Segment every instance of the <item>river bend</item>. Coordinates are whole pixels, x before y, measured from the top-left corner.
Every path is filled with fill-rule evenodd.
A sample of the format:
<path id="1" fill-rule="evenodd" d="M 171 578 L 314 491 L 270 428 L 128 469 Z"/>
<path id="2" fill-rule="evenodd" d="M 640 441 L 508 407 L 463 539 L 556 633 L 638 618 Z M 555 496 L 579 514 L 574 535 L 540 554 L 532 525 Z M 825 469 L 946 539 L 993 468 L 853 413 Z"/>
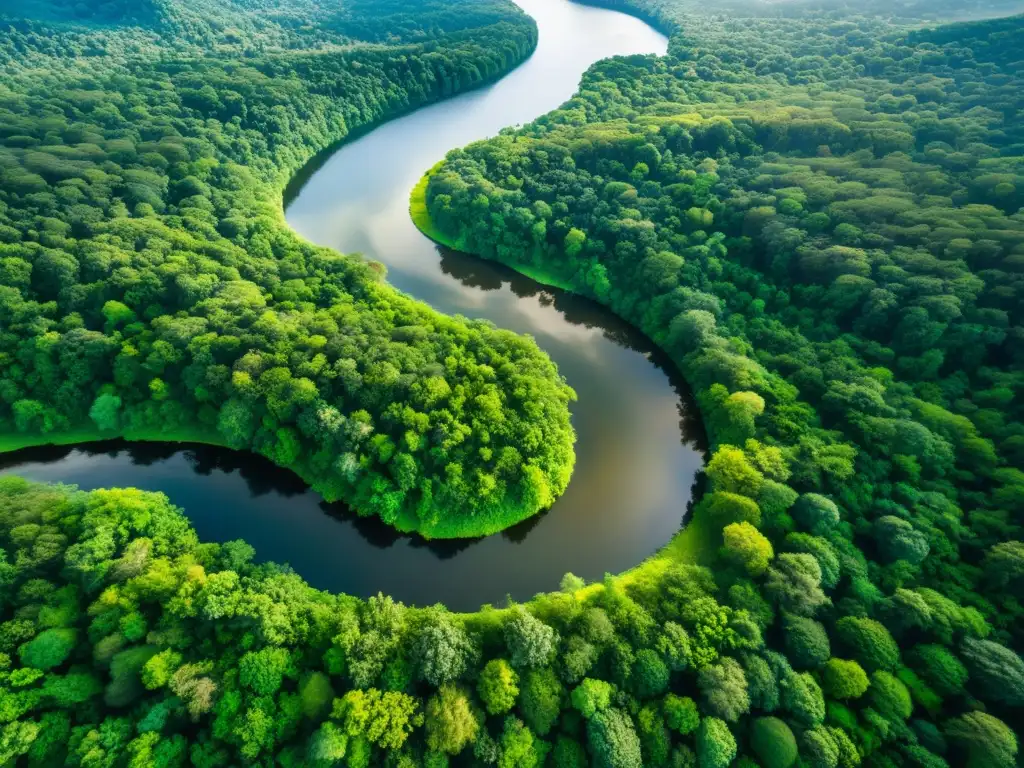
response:
<path id="1" fill-rule="evenodd" d="M 583 72 L 595 61 L 615 55 L 666 53 L 667 38 L 636 18 L 563 0 L 515 0 L 539 24 L 539 44 L 531 58 L 500 81 L 384 124 L 308 168 L 286 203 L 286 220 L 303 238 L 345 252 L 360 252 L 387 265 L 390 283 L 443 312 L 490 320 L 498 326 L 534 336 L 580 397 L 571 409 L 578 436 L 576 470 L 568 489 L 551 510 L 502 533 L 477 540 L 430 542 L 397 533 L 375 519 L 357 519 L 342 505 L 326 504 L 294 475 L 255 455 L 202 446 L 109 443 L 69 448 L 38 448 L 0 457 L 0 470 L 44 481 L 74 483 L 84 488 L 129 486 L 162 491 L 185 510 L 203 541 L 243 538 L 255 547 L 259 559 L 290 563 L 312 586 L 366 597 L 381 591 L 410 604 L 444 603 L 456 611 L 556 588 L 566 570 L 591 580 L 636 564 L 663 544 L 679 529 L 702 461 L 701 430 L 682 383 L 652 344 L 608 311 L 584 299 L 544 287 L 501 266 L 436 246 L 416 230 L 408 215 L 408 194 L 422 174 L 450 150 L 543 115 L 573 96 Z"/>

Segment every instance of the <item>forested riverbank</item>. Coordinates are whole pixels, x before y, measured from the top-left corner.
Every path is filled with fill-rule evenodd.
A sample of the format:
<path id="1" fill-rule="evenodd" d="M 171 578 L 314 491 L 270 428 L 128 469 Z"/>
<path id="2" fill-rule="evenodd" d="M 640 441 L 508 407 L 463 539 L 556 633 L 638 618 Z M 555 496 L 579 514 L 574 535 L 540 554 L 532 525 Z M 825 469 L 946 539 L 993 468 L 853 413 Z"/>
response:
<path id="1" fill-rule="evenodd" d="M 813 765 L 1013 765 L 1017 741 L 1010 728 L 1022 706 L 1021 608 L 1006 588 L 1021 578 L 1022 315 L 1021 120 L 1023 17 L 920 30 L 916 9 L 896 4 L 888 21 L 795 4 L 781 13 L 731 6 L 723 17 L 708 18 L 693 3 L 628 3 L 674 33 L 668 57 L 607 61 L 589 71 L 576 99 L 523 129 L 451 153 L 426 186 L 429 223 L 455 247 L 526 270 L 542 269 L 632 321 L 671 354 L 695 389 L 715 449 L 707 470 L 711 490 L 694 512 L 694 522 L 663 553 L 622 580 L 657 581 L 663 569 L 710 559 L 692 540 L 716 541 L 715 582 L 724 603 L 753 619 L 766 646 L 707 667 L 729 693 L 706 699 L 701 713 L 731 724 L 732 735 L 697 762 L 724 766 L 741 754 L 767 765 Z M 1005 666 L 990 679 L 963 666 L 982 646 Z M 815 715 L 784 695 L 804 684 L 821 700 Z M 645 764 L 666 764 L 670 752 L 640 736 Z M 796 673 L 760 670 L 775 663 L 768 648 L 784 653 Z M 784 694 L 763 698 L 766 683 Z"/>
<path id="2" fill-rule="evenodd" d="M 3 202 L 0 208 L 0 320 L 0 421 L 11 445 L 66 441 L 62 434 L 212 441 L 261 453 L 301 475 L 329 500 L 339 499 L 396 527 L 438 537 L 486 535 L 548 507 L 566 486 L 574 463 L 567 405 L 573 394 L 534 344 L 483 324 L 445 318 L 387 287 L 379 266 L 317 248 L 296 238 L 282 222 L 279 197 L 287 181 L 317 152 L 356 132 L 435 100 L 489 82 L 522 61 L 536 45 L 536 25 L 516 8 L 500 3 L 467 3 L 461 13 L 442 3 L 372 10 L 358 5 L 332 16 L 298 1 L 282 16 L 190 3 L 154 3 L 135 26 L 86 26 L 56 22 L 40 3 L 38 18 L 13 19 L 2 40 Z M 86 20 L 107 19 L 102 7 Z"/>

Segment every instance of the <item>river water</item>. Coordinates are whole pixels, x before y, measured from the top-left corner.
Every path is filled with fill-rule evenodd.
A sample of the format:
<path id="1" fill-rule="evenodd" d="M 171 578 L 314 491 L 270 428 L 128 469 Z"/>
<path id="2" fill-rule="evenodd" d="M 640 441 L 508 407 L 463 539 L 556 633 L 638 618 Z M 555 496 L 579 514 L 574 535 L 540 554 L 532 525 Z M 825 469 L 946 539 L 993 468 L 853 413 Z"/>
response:
<path id="1" fill-rule="evenodd" d="M 308 168 L 286 198 L 286 221 L 307 240 L 346 252 L 360 252 L 387 265 L 390 283 L 445 313 L 488 319 L 501 327 L 533 335 L 580 397 L 571 410 L 578 436 L 576 470 L 567 491 L 548 512 L 497 535 L 475 540 L 432 542 L 398 534 L 375 519 L 357 519 L 343 505 L 327 505 L 294 476 L 258 456 L 202 446 L 108 443 L 73 448 L 40 448 L 0 457 L 0 471 L 90 488 L 121 485 L 163 491 L 188 514 L 201 538 L 210 542 L 243 538 L 256 548 L 258 559 L 288 563 L 315 587 L 365 596 L 383 592 L 412 605 L 442 602 L 455 610 L 469 610 L 510 597 L 521 600 L 555 587 L 566 570 L 590 580 L 633 566 L 667 541 L 680 528 L 702 460 L 701 429 L 682 383 L 647 340 L 602 308 L 586 300 L 542 286 L 503 267 L 439 247 L 420 234 L 408 217 L 408 194 L 422 174 L 450 150 L 540 116 L 572 97 L 583 72 L 594 62 L 608 56 L 666 52 L 667 39 L 642 22 L 619 13 L 558 0 L 516 0 L 538 23 L 540 44 L 531 58 L 497 83 L 420 110 L 380 126 Z"/>

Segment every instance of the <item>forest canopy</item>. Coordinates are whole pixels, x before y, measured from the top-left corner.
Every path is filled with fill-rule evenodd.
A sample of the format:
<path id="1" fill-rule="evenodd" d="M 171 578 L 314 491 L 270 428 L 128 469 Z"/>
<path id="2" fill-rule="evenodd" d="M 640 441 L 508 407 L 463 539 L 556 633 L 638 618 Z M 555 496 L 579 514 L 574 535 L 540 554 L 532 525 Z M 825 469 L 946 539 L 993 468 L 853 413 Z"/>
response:
<path id="1" fill-rule="evenodd" d="M 694 696 L 703 719 L 695 735 L 656 749 L 640 736 L 643 765 L 687 765 L 693 748 L 697 765 L 871 766 L 1014 766 L 1021 719 L 1022 609 L 1018 598 L 1024 518 L 1024 114 L 1024 16 L 923 27 L 924 18 L 1011 10 L 1011 4 L 972 10 L 959 3 L 930 4 L 923 18 L 912 4 L 868 4 L 851 13 L 826 3 L 723 4 L 709 14 L 687 0 L 600 0 L 598 4 L 638 13 L 672 34 L 668 57 L 611 58 L 592 67 L 573 100 L 533 123 L 449 154 L 423 185 L 429 223 L 455 247 L 529 271 L 542 270 L 633 322 L 670 354 L 695 390 L 712 444 L 708 488 L 687 529 L 640 573 L 693 560 L 691 539 L 714 545 L 697 560 L 715 567 L 718 600 L 757 623 L 760 651 L 728 653 L 672 692 Z M 649 727 L 640 704 L 630 712 L 637 730 Z M 964 684 L 984 686 L 964 697 Z"/>
<path id="2" fill-rule="evenodd" d="M 568 404 L 574 395 L 534 342 L 478 322 L 444 317 L 387 286 L 381 266 L 304 243 L 284 225 L 279 200 L 286 181 L 313 155 L 355 130 L 497 77 L 528 56 L 537 41 L 533 20 L 503 2 L 353 3 L 326 13 L 305 0 L 281 4 L 155 2 L 122 17 L 117 4 L 77 4 L 108 23 L 67 22 L 65 4 L 38 0 L 7 21 L 0 39 L 0 387 L 0 446 L 120 435 L 140 439 L 196 439 L 256 451 L 301 474 L 328 500 L 341 499 L 391 525 L 437 538 L 492 533 L 550 506 L 567 485 L 574 459 Z"/>
<path id="3" fill-rule="evenodd" d="M 467 615 L 314 591 L 285 566 L 257 565 L 247 543 L 204 544 L 167 497 L 123 488 L 88 492 L 0 477 L 0 761 L 34 766 L 262 766 L 599 768 L 1014 768 L 1024 719 L 1024 517 L 1022 119 L 1021 17 L 936 27 L 924 21 L 1013 10 L 1010 3 L 794 2 L 780 6 L 732 0 L 710 9 L 691 0 L 600 0 L 651 19 L 672 35 L 669 56 L 606 60 L 590 70 L 573 100 L 536 122 L 451 154 L 424 187 L 431 222 L 463 249 L 522 268 L 541 268 L 634 323 L 667 351 L 696 391 L 712 444 L 705 492 L 686 527 L 661 552 L 627 573 L 590 586 L 568 573 L 556 593 Z M 526 453 L 515 441 L 571 440 L 564 408 L 571 393 L 532 343 L 490 328 L 440 317 L 386 288 L 376 267 L 300 243 L 281 226 L 278 195 L 291 171 L 347 131 L 495 75 L 528 52 L 536 33 L 509 5 L 472 1 L 419 8 L 431 24 L 400 21 L 402 4 L 376 4 L 386 25 L 356 3 L 328 21 L 300 2 L 272 15 L 261 3 L 157 7 L 133 28 L 110 25 L 117 12 L 69 23 L 51 6 L 5 31 L 0 249 L 0 394 L 7 433 L 28 441 L 75 428 L 137 430 L 168 423 L 242 437 L 274 459 L 310 460 L 337 424 L 352 467 L 374 505 L 401 487 L 397 470 L 417 439 L 465 457 L 437 489 L 478 495 L 492 440 L 510 447 L 535 501 L 571 453 Z M 151 58 L 172 40 L 185 52 L 224 47 L 222 56 Z M 545 412 L 509 405 L 526 387 Z M 326 391 L 336 399 L 310 417 L 305 407 Z M 478 8 L 492 26 L 458 26 Z M 417 431 L 436 412 L 448 428 Z"/>

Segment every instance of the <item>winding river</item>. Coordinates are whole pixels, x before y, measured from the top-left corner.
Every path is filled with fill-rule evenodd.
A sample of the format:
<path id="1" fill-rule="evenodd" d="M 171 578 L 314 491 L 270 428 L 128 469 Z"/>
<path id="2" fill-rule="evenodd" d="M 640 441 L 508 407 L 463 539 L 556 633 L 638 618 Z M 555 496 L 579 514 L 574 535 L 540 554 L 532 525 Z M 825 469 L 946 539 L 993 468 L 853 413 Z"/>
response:
<path id="1" fill-rule="evenodd" d="M 702 461 L 701 428 L 681 382 L 649 342 L 609 312 L 581 298 L 544 287 L 501 266 L 436 246 L 418 232 L 408 216 L 408 194 L 423 173 L 450 150 L 551 111 L 575 93 L 582 73 L 597 60 L 615 55 L 666 52 L 666 37 L 631 16 L 561 0 L 515 0 L 538 22 L 539 46 L 530 59 L 495 84 L 425 108 L 381 126 L 310 166 L 285 200 L 287 221 L 303 238 L 346 252 L 361 252 L 387 265 L 390 283 L 443 312 L 487 319 L 501 327 L 533 335 L 580 397 L 571 410 L 578 435 L 576 470 L 568 489 L 551 510 L 502 533 L 479 540 L 432 542 L 399 534 L 375 520 L 355 518 L 343 505 L 326 504 L 294 475 L 257 456 L 204 446 L 110 443 L 68 448 L 38 448 L 0 457 L 0 471 L 88 488 L 124 485 L 163 491 L 187 512 L 201 538 L 212 542 L 243 538 L 255 547 L 258 559 L 289 563 L 313 586 L 363 596 L 383 592 L 412 605 L 443 602 L 456 611 L 556 588 L 566 570 L 591 580 L 632 566 L 664 544 L 680 527 Z"/>

